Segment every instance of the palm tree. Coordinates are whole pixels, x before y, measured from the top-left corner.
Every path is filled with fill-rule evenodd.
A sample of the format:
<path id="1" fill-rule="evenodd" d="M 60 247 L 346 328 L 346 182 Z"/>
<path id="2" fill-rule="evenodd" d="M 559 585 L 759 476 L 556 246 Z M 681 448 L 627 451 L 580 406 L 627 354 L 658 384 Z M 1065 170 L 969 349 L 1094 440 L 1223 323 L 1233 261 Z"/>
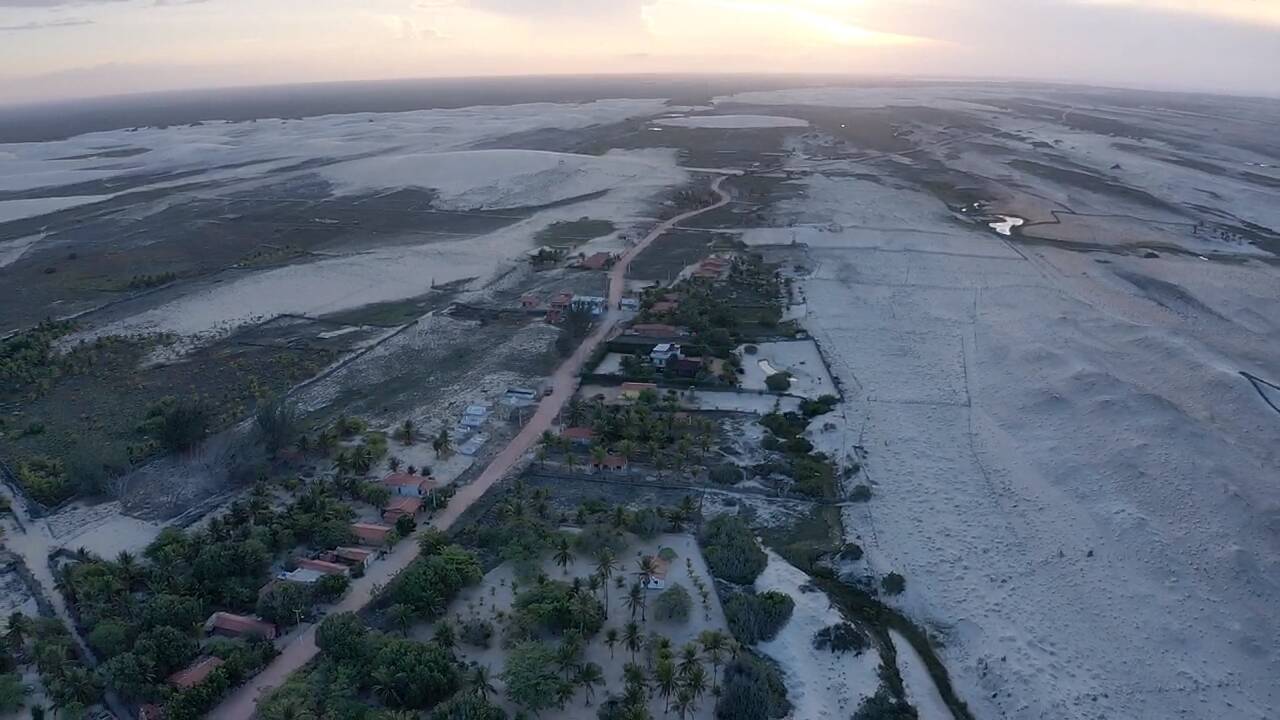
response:
<path id="1" fill-rule="evenodd" d="M 634 620 L 637 610 L 643 605 L 642 594 L 639 583 L 633 583 L 630 587 L 629 591 L 623 602 L 630 611 L 631 617 Z"/>
<path id="2" fill-rule="evenodd" d="M 582 641 L 572 634 L 564 636 L 556 651 L 556 664 L 567 680 L 571 671 L 577 667 L 578 661 L 582 653 Z"/>
<path id="3" fill-rule="evenodd" d="M 563 710 L 567 704 L 572 698 L 575 693 L 574 685 L 566 682 L 559 685 L 556 691 L 556 702 L 559 709 Z"/>
<path id="4" fill-rule="evenodd" d="M 486 699 L 490 696 L 496 693 L 496 689 L 492 683 L 491 678 L 491 674 L 488 666 L 476 665 L 472 671 L 469 680 L 469 684 L 472 691 L 482 699 Z"/>
<path id="5" fill-rule="evenodd" d="M 351 465 L 353 470 L 362 475 L 366 474 L 371 470 L 374 460 L 373 452 L 367 445 L 361 444 L 352 451 Z"/>
<path id="6" fill-rule="evenodd" d="M 588 578 L 587 585 L 594 599 L 597 592 L 600 588 L 602 584 L 601 578 L 597 575 L 593 574 Z"/>
<path id="7" fill-rule="evenodd" d="M 575 472 L 577 465 L 577 458 L 571 450 L 566 454 L 565 463 L 569 473 Z"/>
<path id="8" fill-rule="evenodd" d="M 599 472 L 603 470 L 603 466 L 607 457 L 607 453 L 604 447 L 599 445 L 596 445 L 591 448 L 590 453 L 593 464 Z"/>
<path id="9" fill-rule="evenodd" d="M 403 445 L 412 445 L 414 442 L 414 425 L 411 419 L 406 419 L 400 429 L 400 435 Z"/>
<path id="10" fill-rule="evenodd" d="M 555 563 L 562 567 L 563 573 L 567 575 L 567 566 L 572 561 L 573 557 L 568 539 L 561 535 L 554 556 Z"/>
<path id="11" fill-rule="evenodd" d="M 589 707 L 594 696 L 594 686 L 599 685 L 604 683 L 604 677 L 601 667 L 595 663 L 589 662 L 579 666 L 576 677 L 576 682 L 583 687 L 586 695 L 585 705 Z"/>
<path id="12" fill-rule="evenodd" d="M 693 643 L 686 643 L 681 650 L 681 659 L 679 665 L 679 674 L 682 679 L 686 679 L 695 667 L 700 667 L 700 663 L 698 655 L 698 647 Z"/>
<path id="13" fill-rule="evenodd" d="M 724 634 L 717 630 L 705 630 L 700 634 L 699 639 L 704 652 L 713 665 L 712 681 L 713 689 L 717 688 L 718 667 L 723 659 L 723 654 L 726 648 L 726 639 Z"/>
<path id="14" fill-rule="evenodd" d="M 608 595 L 608 580 L 618 568 L 613 552 L 608 548 L 603 548 L 597 556 L 597 560 L 595 570 L 596 574 L 600 576 L 604 583 L 604 619 L 608 619 L 609 602 Z"/>
<path id="15" fill-rule="evenodd" d="M 449 457 L 452 452 L 452 442 L 447 429 L 443 427 L 433 441 L 433 449 L 436 453 L 438 457 L 445 458 Z"/>
<path id="16" fill-rule="evenodd" d="M 614 655 L 614 649 L 619 641 L 619 634 L 617 628 L 608 628 L 605 634 L 605 642 L 610 651 L 610 658 L 613 659 Z"/>
<path id="17" fill-rule="evenodd" d="M 407 637 L 415 618 L 415 614 L 412 608 L 405 604 L 397 603 L 390 606 L 387 611 L 388 617 L 392 624 L 400 631 L 401 635 Z"/>
<path id="18" fill-rule="evenodd" d="M 697 507 L 693 497 L 689 495 L 682 496 L 682 498 L 678 506 L 680 511 L 686 519 L 692 519 L 697 514 Z"/>
<path id="19" fill-rule="evenodd" d="M 684 720 L 695 707 L 693 694 L 688 690 L 681 688 L 676 696 L 675 708 L 678 714 L 679 720 Z"/>
<path id="20" fill-rule="evenodd" d="M 636 454 L 636 446 L 635 442 L 629 439 L 626 439 L 621 442 L 618 447 L 618 454 L 628 461 L 634 458 Z"/>
<path id="21" fill-rule="evenodd" d="M 14 655 L 21 655 L 31 629 L 31 620 L 20 611 L 11 613 L 8 620 L 8 629 L 6 635 L 6 639 Z"/>
<path id="22" fill-rule="evenodd" d="M 388 460 L 388 466 L 390 470 L 394 473 L 398 472 L 402 465 L 402 461 L 396 456 L 391 456 Z"/>
<path id="23" fill-rule="evenodd" d="M 705 672 L 700 664 L 696 664 L 684 679 L 683 684 L 685 689 L 693 694 L 696 699 L 700 699 L 707 689 L 707 685 Z"/>
<path id="24" fill-rule="evenodd" d="M 668 712 L 670 708 L 670 699 L 677 687 L 676 667 L 669 661 L 664 660 L 658 662 L 655 668 L 654 674 L 658 689 L 664 700 L 664 713 Z"/>
<path id="25" fill-rule="evenodd" d="M 641 644 L 641 635 L 639 627 L 633 620 L 624 626 L 623 637 L 624 642 L 631 655 L 633 663 L 635 658 L 635 653 L 639 651 Z"/>

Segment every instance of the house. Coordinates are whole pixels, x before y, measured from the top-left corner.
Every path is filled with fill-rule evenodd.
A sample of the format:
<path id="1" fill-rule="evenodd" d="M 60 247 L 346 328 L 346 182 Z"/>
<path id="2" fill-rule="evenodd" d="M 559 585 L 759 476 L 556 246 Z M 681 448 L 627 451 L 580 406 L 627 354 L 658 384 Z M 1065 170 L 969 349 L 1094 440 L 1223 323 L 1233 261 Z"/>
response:
<path id="1" fill-rule="evenodd" d="M 642 393 L 647 390 L 657 392 L 658 387 L 655 383 L 632 382 L 625 382 L 620 386 L 621 396 L 629 400 L 635 400 L 639 399 Z"/>
<path id="2" fill-rule="evenodd" d="M 553 308 L 546 313 L 544 320 L 547 324 L 554 325 L 559 324 L 563 318 L 563 310 Z"/>
<path id="3" fill-rule="evenodd" d="M 608 268 L 612 262 L 613 256 L 606 252 L 598 252 L 580 261 L 579 267 L 586 270 L 603 270 Z"/>
<path id="4" fill-rule="evenodd" d="M 631 326 L 628 330 L 629 334 L 658 338 L 673 337 L 680 335 L 679 329 L 675 326 L 667 324 L 649 323 L 639 323 Z"/>
<path id="5" fill-rule="evenodd" d="M 670 565 L 667 561 L 659 557 L 652 557 L 653 571 L 649 577 L 647 587 L 653 590 L 662 590 L 666 588 L 666 583 Z"/>
<path id="6" fill-rule="evenodd" d="M 653 365 L 658 368 L 665 368 L 670 361 L 681 357 L 681 349 L 679 345 L 668 343 L 663 343 L 654 347 L 650 354 L 650 359 Z"/>
<path id="7" fill-rule="evenodd" d="M 375 555 L 373 551 L 367 549 L 355 547 L 338 547 L 332 552 L 332 556 L 339 562 L 343 563 L 350 567 L 363 567 L 367 568 L 372 562 Z"/>
<path id="8" fill-rule="evenodd" d="M 224 660 L 215 656 L 200 658 L 187 668 L 176 672 L 169 676 L 167 680 L 168 684 L 180 690 L 187 690 L 195 687 L 203 683 L 213 671 L 224 664 Z"/>
<path id="9" fill-rule="evenodd" d="M 595 433 L 592 429 L 585 427 L 569 427 L 561 430 L 560 437 L 576 445 L 588 446 L 595 440 Z"/>
<path id="10" fill-rule="evenodd" d="M 520 305 L 522 309 L 529 310 L 537 309 L 541 304 L 540 298 L 535 295 L 529 294 L 524 296 L 520 300 Z"/>
<path id="11" fill-rule="evenodd" d="M 277 630 L 273 624 L 251 617 L 220 611 L 214 613 L 205 622 L 204 627 L 206 634 L 216 634 L 227 637 L 256 637 L 273 641 L 277 636 Z"/>
<path id="12" fill-rule="evenodd" d="M 437 483 L 432 478 L 402 473 L 391 473 L 383 479 L 382 484 L 394 496 L 421 498 L 426 497 L 438 487 Z"/>
<path id="13" fill-rule="evenodd" d="M 553 310 L 563 311 L 568 309 L 572 303 L 574 298 L 574 294 L 568 291 L 561 291 L 550 300 L 549 307 Z"/>
<path id="14" fill-rule="evenodd" d="M 491 410 L 488 405 L 480 404 L 474 404 L 465 408 L 460 424 L 465 427 L 472 428 L 483 426 L 489 417 Z"/>
<path id="15" fill-rule="evenodd" d="M 594 315 L 601 315 L 608 307 L 608 298 L 596 296 L 577 295 L 573 297 L 572 305 L 574 308 L 586 310 L 590 312 Z"/>
<path id="16" fill-rule="evenodd" d="M 537 390 L 529 388 L 524 388 L 512 387 L 507 389 L 501 401 L 504 405 L 512 407 L 527 407 L 536 403 L 538 398 Z"/>
<path id="17" fill-rule="evenodd" d="M 693 378 L 703 371 L 703 363 L 701 358 L 690 358 L 678 357 L 668 362 L 666 369 L 667 375 L 673 375 L 685 378 Z"/>
<path id="18" fill-rule="evenodd" d="M 679 301 L 662 300 L 655 303 L 650 307 L 650 313 L 660 315 L 673 313 L 679 309 Z"/>
<path id="19" fill-rule="evenodd" d="M 634 297 L 625 297 L 620 300 L 620 309 L 627 311 L 638 311 L 640 307 L 639 299 Z"/>
<path id="20" fill-rule="evenodd" d="M 348 568 L 344 565 L 320 559 L 304 559 L 297 560 L 297 568 L 312 570 L 327 575 L 332 575 L 347 576 L 349 572 Z M 409 500 L 416 500 L 412 498 L 406 498 Z"/>
<path id="21" fill-rule="evenodd" d="M 327 574 L 318 570 L 303 568 L 298 568 L 289 572 L 281 572 L 276 575 L 278 580 L 306 585 L 310 585 L 315 583 Z"/>
<path id="22" fill-rule="evenodd" d="M 396 497 L 391 500 L 383 510 L 382 519 L 389 524 L 393 524 L 402 517 L 407 517 L 414 518 L 420 511 L 422 506 L 422 502 L 419 498 L 411 497 Z"/>
<path id="23" fill-rule="evenodd" d="M 593 461 L 592 467 L 598 471 L 611 472 L 618 472 L 625 471 L 628 466 L 628 462 L 626 458 L 616 455 L 610 455 L 599 461 Z"/>
<path id="24" fill-rule="evenodd" d="M 370 546 L 384 546 L 393 530 L 392 527 L 378 524 L 357 522 L 351 525 L 351 531 L 360 544 Z"/>

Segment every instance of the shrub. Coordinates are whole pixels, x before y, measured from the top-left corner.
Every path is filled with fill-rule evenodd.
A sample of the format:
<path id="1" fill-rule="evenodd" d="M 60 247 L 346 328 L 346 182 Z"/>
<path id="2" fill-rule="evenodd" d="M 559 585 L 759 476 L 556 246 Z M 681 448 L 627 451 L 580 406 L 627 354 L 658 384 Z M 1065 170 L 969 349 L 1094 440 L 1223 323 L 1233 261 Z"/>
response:
<path id="1" fill-rule="evenodd" d="M 857 543 L 845 543 L 840 550 L 840 558 L 843 560 L 856 561 L 861 559 L 864 554 L 863 550 Z"/>
<path id="2" fill-rule="evenodd" d="M 317 580 L 313 589 L 314 600 L 321 602 L 330 602 L 342 596 L 349 584 L 349 578 L 344 575 L 325 575 Z"/>
<path id="3" fill-rule="evenodd" d="M 681 585 L 676 583 L 661 593 L 654 601 L 652 611 L 655 618 L 661 620 L 673 620 L 681 622 L 687 620 L 692 606 L 692 602 L 689 592 Z"/>
<path id="4" fill-rule="evenodd" d="M 507 715 L 502 709 L 494 705 L 487 699 L 473 692 L 458 694 L 433 709 L 429 720 L 507 720 Z"/>
<path id="5" fill-rule="evenodd" d="M 820 629 L 814 636 L 813 645 L 817 650 L 829 650 L 834 653 L 854 652 L 858 656 L 870 646 L 868 638 L 850 623 L 844 622 Z"/>
<path id="6" fill-rule="evenodd" d="M 756 355 L 758 352 L 758 346 L 749 344 L 744 346 L 743 353 L 747 355 Z"/>
<path id="7" fill-rule="evenodd" d="M 838 405 L 839 400 L 836 396 L 830 395 L 824 395 L 816 400 L 805 399 L 801 401 L 800 408 L 800 412 L 805 418 L 810 419 L 830 412 Z"/>
<path id="8" fill-rule="evenodd" d="M 632 515 L 630 519 L 629 528 L 633 533 L 643 539 L 651 539 L 659 534 L 664 526 L 663 520 L 653 508 L 643 508 Z"/>
<path id="9" fill-rule="evenodd" d="M 725 667 L 721 689 L 715 708 L 715 717 L 719 720 L 775 720 L 786 716 L 791 709 L 781 675 L 774 666 L 747 653 L 743 653 Z"/>
<path id="10" fill-rule="evenodd" d="M 708 567 L 712 575 L 720 579 L 740 584 L 750 584 L 762 572 L 767 564 L 767 558 L 744 521 L 738 516 L 722 515 L 706 523 L 699 535 L 699 541 L 703 548 Z"/>
<path id="11" fill-rule="evenodd" d="M 863 484 L 859 484 L 852 489 L 849 497 L 850 501 L 857 502 L 866 502 L 870 500 L 872 496 L 871 488 L 867 485 Z"/>
<path id="12" fill-rule="evenodd" d="M 490 621 L 478 618 L 472 618 L 462 623 L 459 635 L 461 642 L 479 648 L 489 648 L 494 634 L 494 626 Z"/>
<path id="13" fill-rule="evenodd" d="M 570 630 L 577 630 L 584 637 L 590 637 L 599 631 L 604 619 L 604 609 L 602 603 L 587 593 L 575 593 L 567 583 L 549 580 L 523 592 L 514 601 L 514 626 L 527 629 L 538 627 L 555 634 L 562 634 Z"/>
<path id="14" fill-rule="evenodd" d="M 789 374 L 785 372 L 779 372 L 766 377 L 765 384 L 768 390 L 775 392 L 785 392 L 789 390 L 791 386 L 791 378 Z"/>
<path id="15" fill-rule="evenodd" d="M 891 572 L 881 580 L 881 586 L 885 593 L 891 595 L 898 595 L 905 591 L 906 581 L 905 577 L 895 572 Z"/>
<path id="16" fill-rule="evenodd" d="M 209 414 L 204 404 L 197 399 L 189 399 L 175 402 L 160 416 L 156 434 L 156 438 L 163 448 L 172 452 L 182 452 L 190 449 L 203 440 L 208 430 L 210 421 Z"/>
<path id="17" fill-rule="evenodd" d="M 561 678 L 556 669 L 556 652 L 552 647 L 536 642 L 525 642 L 515 646 L 508 655 L 502 677 L 509 700 L 535 713 L 554 706 L 559 691 L 566 681 Z"/>
<path id="18" fill-rule="evenodd" d="M 748 645 L 773 639 L 790 617 L 794 608 L 794 601 L 791 597 L 776 591 L 769 591 L 758 594 L 747 592 L 734 593 L 725 604 L 724 609 L 729 628 L 741 643 Z"/>
<path id="19" fill-rule="evenodd" d="M 733 485 L 739 482 L 743 479 L 743 472 L 741 468 L 735 464 L 731 463 L 723 463 L 713 467 L 710 471 L 710 477 L 712 481 L 722 485 Z"/>
<path id="20" fill-rule="evenodd" d="M 852 720 L 916 720 L 918 716 L 916 709 L 910 705 L 892 696 L 887 688 L 881 687 L 874 696 L 866 699 L 853 716 Z"/>
<path id="21" fill-rule="evenodd" d="M 256 607 L 257 614 L 266 620 L 282 627 L 289 627 L 300 622 L 309 610 L 311 602 L 311 594 L 309 588 L 298 583 L 288 582 L 274 582 L 261 592 Z"/>

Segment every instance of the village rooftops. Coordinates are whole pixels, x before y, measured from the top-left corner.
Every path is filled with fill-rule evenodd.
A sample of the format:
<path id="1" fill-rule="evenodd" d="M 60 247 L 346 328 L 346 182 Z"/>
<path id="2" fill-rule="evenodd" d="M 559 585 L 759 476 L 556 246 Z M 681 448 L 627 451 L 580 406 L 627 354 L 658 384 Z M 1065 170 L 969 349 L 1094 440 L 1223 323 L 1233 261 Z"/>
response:
<path id="1" fill-rule="evenodd" d="M 585 441 L 589 442 L 595 438 L 595 433 L 591 428 L 583 427 L 571 427 L 560 430 L 560 437 L 573 441 Z"/>
<path id="2" fill-rule="evenodd" d="M 187 668 L 176 672 L 169 676 L 167 681 L 171 686 L 182 689 L 190 689 L 203 683 L 213 671 L 224 664 L 224 660 L 215 656 L 200 658 Z"/>
<path id="3" fill-rule="evenodd" d="M 394 472 L 383 479 L 382 484 L 395 495 L 421 497 L 429 494 L 439 486 L 433 478 Z"/>
<path id="4" fill-rule="evenodd" d="M 670 301 L 664 300 L 653 304 L 650 309 L 651 312 L 658 314 L 670 313 L 676 311 L 679 307 L 679 303 L 675 301 Z"/>
<path id="5" fill-rule="evenodd" d="M 626 469 L 628 465 L 626 458 L 618 455 L 605 456 L 601 461 L 592 463 L 594 467 L 605 470 L 621 471 Z"/>
<path id="6" fill-rule="evenodd" d="M 374 552 L 365 548 L 351 547 L 338 547 L 333 551 L 333 555 L 340 560 L 354 565 L 361 564 L 367 564 L 373 556 Z"/>
<path id="7" fill-rule="evenodd" d="M 581 261 L 579 267 L 589 270 L 602 270 L 606 269 L 613 256 L 606 252 L 597 252 Z"/>
<path id="8" fill-rule="evenodd" d="M 266 639 L 275 639 L 277 632 L 273 624 L 250 617 L 219 611 L 210 616 L 204 625 L 206 632 L 217 632 L 225 635 L 236 636 L 254 636 Z"/>
<path id="9" fill-rule="evenodd" d="M 389 526 L 373 523 L 366 523 L 358 522 L 351 525 L 352 534 L 363 544 L 380 546 L 386 543 L 387 538 L 394 529 Z"/>
<path id="10" fill-rule="evenodd" d="M 392 498 L 384 508 L 382 516 L 384 521 L 393 522 L 403 516 L 414 517 L 421 509 L 422 501 L 416 497 L 403 496 Z"/>
<path id="11" fill-rule="evenodd" d="M 297 567 L 312 570 L 329 575 L 340 575 L 345 576 L 349 572 L 347 567 L 337 563 L 316 559 L 300 559 L 297 563 Z M 414 500 L 414 498 L 403 498 L 407 500 Z"/>
<path id="12" fill-rule="evenodd" d="M 634 335 L 663 338 L 676 337 L 680 335 L 680 330 L 675 326 L 667 324 L 651 323 L 639 323 L 631 326 L 627 332 Z"/>

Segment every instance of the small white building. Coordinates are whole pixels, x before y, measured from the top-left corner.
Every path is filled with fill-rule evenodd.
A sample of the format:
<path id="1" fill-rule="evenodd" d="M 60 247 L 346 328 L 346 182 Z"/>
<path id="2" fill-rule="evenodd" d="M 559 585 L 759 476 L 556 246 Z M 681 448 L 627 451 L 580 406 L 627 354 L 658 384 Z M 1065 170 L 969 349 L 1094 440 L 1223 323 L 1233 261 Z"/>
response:
<path id="1" fill-rule="evenodd" d="M 653 560 L 653 573 L 649 576 L 647 587 L 652 590 L 664 590 L 667 586 L 667 578 L 669 571 L 669 563 L 663 559 L 655 557 Z"/>
<path id="2" fill-rule="evenodd" d="M 623 297 L 620 302 L 620 308 L 625 311 L 638 311 L 640 307 L 639 299 L 632 297 Z"/>
<path id="3" fill-rule="evenodd" d="M 650 360 L 654 366 L 661 369 L 666 367 L 670 361 L 681 359 L 681 349 L 679 345 L 668 343 L 664 343 L 656 346 L 650 353 Z"/>
<path id="4" fill-rule="evenodd" d="M 465 427 L 472 428 L 483 426 L 487 421 L 491 411 L 489 405 L 478 404 L 467 406 L 464 412 L 460 424 Z"/>
<path id="5" fill-rule="evenodd" d="M 601 315 L 608 307 L 608 298 L 596 296 L 574 295 L 572 302 L 572 306 L 576 308 L 583 308 L 588 310 L 594 315 Z"/>
<path id="6" fill-rule="evenodd" d="M 308 585 L 313 584 L 326 575 L 324 573 L 315 569 L 305 568 L 298 568 L 290 572 L 280 572 L 276 577 L 281 580 Z"/>

